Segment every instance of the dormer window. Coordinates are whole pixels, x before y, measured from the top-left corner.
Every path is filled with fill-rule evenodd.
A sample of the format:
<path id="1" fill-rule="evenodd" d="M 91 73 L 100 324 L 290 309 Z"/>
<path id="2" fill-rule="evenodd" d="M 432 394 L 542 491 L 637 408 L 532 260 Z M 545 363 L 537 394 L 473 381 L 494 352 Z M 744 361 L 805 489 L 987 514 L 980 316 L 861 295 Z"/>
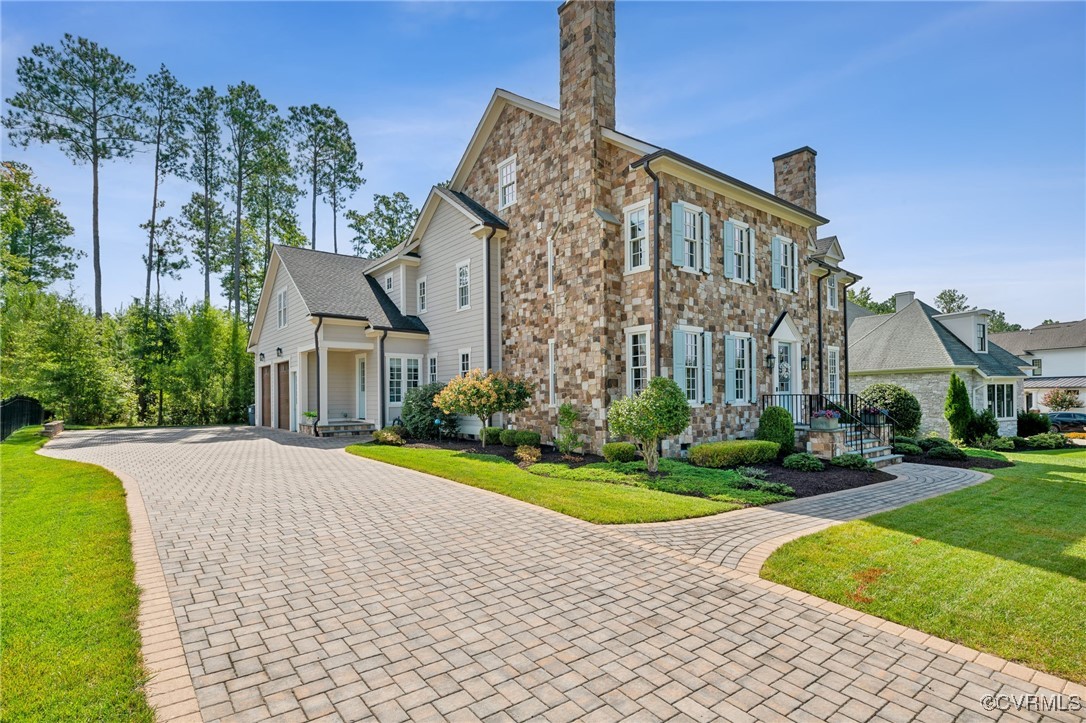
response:
<path id="1" fill-rule="evenodd" d="M 386 291 L 392 291 L 394 284 L 394 280 L 393 273 L 390 273 L 385 276 L 384 283 L 384 287 Z"/>
<path id="2" fill-rule="evenodd" d="M 498 168 L 499 184 L 499 209 L 503 209 L 515 203 L 517 190 L 516 185 L 516 157 L 513 156 L 500 164 Z"/>
<path id="3" fill-rule="evenodd" d="M 976 352 L 987 352 L 987 324 L 983 322 L 976 323 Z"/>

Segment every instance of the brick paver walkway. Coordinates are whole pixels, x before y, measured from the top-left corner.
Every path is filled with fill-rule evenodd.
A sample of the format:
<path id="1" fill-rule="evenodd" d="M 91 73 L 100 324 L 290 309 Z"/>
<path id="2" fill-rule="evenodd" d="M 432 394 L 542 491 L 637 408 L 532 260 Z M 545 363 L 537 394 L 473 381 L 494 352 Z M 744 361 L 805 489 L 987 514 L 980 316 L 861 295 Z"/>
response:
<path id="1" fill-rule="evenodd" d="M 45 448 L 50 455 L 101 464 L 139 482 L 204 720 L 407 720 L 648 720 L 809 721 L 1042 719 L 1038 713 L 986 712 L 979 701 L 989 693 L 1053 693 L 1064 684 L 1051 676 L 1039 677 L 1045 688 L 989 666 L 972 651 L 925 644 L 923 635 L 882 631 L 845 610 L 752 582 L 751 577 L 616 528 L 595 526 L 469 487 L 354 457 L 332 444 L 272 431 L 221 429 L 67 432 Z M 1061 713 L 1044 719 L 1079 720 L 1082 714 Z"/>

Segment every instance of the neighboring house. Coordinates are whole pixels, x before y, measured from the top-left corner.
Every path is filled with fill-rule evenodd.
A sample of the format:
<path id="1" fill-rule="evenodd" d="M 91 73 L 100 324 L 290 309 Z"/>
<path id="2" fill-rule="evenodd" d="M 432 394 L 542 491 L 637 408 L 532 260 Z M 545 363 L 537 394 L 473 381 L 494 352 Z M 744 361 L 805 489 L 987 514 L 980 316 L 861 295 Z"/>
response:
<path id="1" fill-rule="evenodd" d="M 845 288 L 859 278 L 839 266 L 844 256 L 836 237 L 818 238 L 817 229 L 828 221 L 816 212 L 815 152 L 807 146 L 774 158 L 774 193 L 767 192 L 681 155 L 615 131 L 615 4 L 574 0 L 560 6 L 560 108 L 553 108 L 497 89 L 447 187 L 434 187 L 407 242 L 374 262 L 276 247 L 248 349 L 257 355 L 258 423 L 283 425 L 293 410 L 320 410 L 321 426 L 354 415 L 381 426 L 398 416 L 405 392 L 420 383 L 445 380 L 468 369 L 500 369 L 529 379 L 537 388 L 528 408 L 503 421 L 539 430 L 547 440 L 555 433 L 558 405 L 570 401 L 581 413 L 589 449 L 597 450 L 608 438 L 606 412 L 614 400 L 640 391 L 653 376 L 674 377 L 686 393 L 693 411 L 691 427 L 664 451 L 673 454 L 695 441 L 752 436 L 763 404 L 777 402 L 810 409 L 796 400 L 800 395 L 847 392 L 844 304 Z M 276 319 L 277 298 L 286 291 L 287 326 Z"/>
<path id="2" fill-rule="evenodd" d="M 849 369 L 853 389 L 859 392 L 876 382 L 890 382 L 906 388 L 918 398 L 922 409 L 921 433 L 933 432 L 946 436 L 950 430 L 943 413 L 950 375 L 953 371 L 966 382 L 975 410 L 991 409 L 997 417 L 1002 435 L 1016 435 L 1016 415 L 1023 407 L 1024 364 L 1021 360 L 991 341 L 988 334 L 990 311 L 982 309 L 945 314 L 914 298 L 913 291 L 895 294 L 895 314 L 861 314 L 849 309 Z"/>
<path id="3" fill-rule="evenodd" d="M 1045 393 L 1056 388 L 1066 389 L 1077 392 L 1082 405 L 1070 411 L 1086 411 L 1086 319 L 1080 321 L 1042 325 L 1022 331 L 993 334 L 991 339 L 1032 366 L 1025 382 L 1025 408 L 1046 412 L 1051 411 L 1040 402 Z"/>

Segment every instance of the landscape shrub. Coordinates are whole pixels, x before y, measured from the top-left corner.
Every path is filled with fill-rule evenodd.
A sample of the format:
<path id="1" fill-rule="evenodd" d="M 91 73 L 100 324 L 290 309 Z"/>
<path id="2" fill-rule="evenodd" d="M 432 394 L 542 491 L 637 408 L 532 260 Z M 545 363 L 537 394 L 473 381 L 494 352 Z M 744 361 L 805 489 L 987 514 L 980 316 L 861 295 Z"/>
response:
<path id="1" fill-rule="evenodd" d="M 962 450 L 953 446 L 936 446 L 927 451 L 926 456 L 933 459 L 954 460 L 963 460 L 967 459 L 967 454 Z"/>
<path id="2" fill-rule="evenodd" d="M 944 416 L 948 421 L 951 439 L 958 441 L 964 441 L 968 439 L 969 428 L 975 414 L 969 397 L 969 393 L 964 382 L 956 373 L 952 372 L 950 376 L 948 389 L 944 407 Z"/>
<path id="3" fill-rule="evenodd" d="M 1050 425 L 1047 414 L 1025 411 L 1020 411 L 1017 416 L 1017 435 L 1021 437 L 1027 437 L 1048 432 Z"/>
<path id="4" fill-rule="evenodd" d="M 617 400 L 611 405 L 608 415 L 608 424 L 612 434 L 632 438 L 639 448 L 649 472 L 657 472 L 659 468 L 659 453 L 658 446 L 661 439 L 679 434 L 690 424 L 691 410 L 685 394 L 674 380 L 662 377 L 654 377 L 646 389 L 639 394 Z"/>
<path id="5" fill-rule="evenodd" d="M 974 444 L 978 440 L 987 437 L 999 437 L 999 425 L 994 413 L 990 409 L 986 409 L 979 413 L 974 413 L 972 418 L 967 426 L 965 441 L 970 444 Z"/>
<path id="6" fill-rule="evenodd" d="M 772 482 L 759 479 L 743 477 L 738 483 L 741 488 L 755 490 L 785 496 L 794 496 L 795 492 L 792 487 L 784 483 Z"/>
<path id="7" fill-rule="evenodd" d="M 526 445 L 522 445 L 517 447 L 514 453 L 515 458 L 523 465 L 530 465 L 539 462 L 541 455 L 541 450 L 536 446 Z"/>
<path id="8" fill-rule="evenodd" d="M 912 456 L 918 456 L 923 454 L 923 450 L 918 445 L 905 442 L 897 442 L 896 440 L 892 447 L 893 454 L 909 455 Z"/>
<path id="9" fill-rule="evenodd" d="M 735 469 L 736 472 L 742 476 L 751 479 L 760 480 L 764 480 L 768 479 L 769 471 L 762 468 L 746 466 L 740 466 Z"/>
<path id="10" fill-rule="evenodd" d="M 447 414 L 456 414 L 477 417 L 484 429 L 488 419 L 495 414 L 518 412 L 526 407 L 533 391 L 533 386 L 521 378 L 502 372 L 486 372 L 476 369 L 465 374 L 452 378 L 434 398 L 434 404 Z M 487 434 L 483 433 L 481 437 L 483 446 L 487 444 Z M 499 441 L 500 431 L 490 439 Z"/>
<path id="11" fill-rule="evenodd" d="M 505 430 L 500 427 L 490 427 L 484 426 L 480 431 L 480 439 L 485 447 L 487 443 L 499 442 L 501 438 L 501 433 Z"/>
<path id="12" fill-rule="evenodd" d="M 918 440 L 916 445 L 926 452 L 933 448 L 938 446 L 953 447 L 953 443 L 946 439 L 936 436 L 923 438 Z"/>
<path id="13" fill-rule="evenodd" d="M 689 454 L 691 464 L 700 467 L 722 468 L 764 463 L 771 461 L 778 456 L 779 446 L 776 442 L 755 440 L 733 440 L 705 443 L 691 447 Z"/>
<path id="14" fill-rule="evenodd" d="M 512 428 L 506 428 L 501 431 L 499 438 L 503 445 L 513 447 L 518 446 L 516 440 L 517 430 Z"/>
<path id="15" fill-rule="evenodd" d="M 1068 433 L 1064 433 L 1068 438 L 1073 439 L 1086 439 L 1086 433 L 1082 432 L 1070 432 Z"/>
<path id="16" fill-rule="evenodd" d="M 602 445 L 602 454 L 605 460 L 609 462 L 635 462 L 638 456 L 637 449 L 634 444 L 627 442 L 613 442 Z"/>
<path id="17" fill-rule="evenodd" d="M 581 440 L 578 428 L 580 417 L 578 410 L 568 401 L 559 406 L 558 415 L 558 434 L 555 440 L 555 446 L 560 453 L 567 456 L 575 453 L 577 449 L 581 447 Z"/>
<path id="18" fill-rule="evenodd" d="M 846 453 L 835 457 L 830 460 L 830 464 L 843 468 L 848 469 L 864 470 L 873 468 L 870 462 L 860 454 L 856 453 Z"/>
<path id="19" fill-rule="evenodd" d="M 407 429 L 403 424 L 397 423 L 393 423 L 383 428 L 393 432 L 402 438 L 406 440 L 409 436 Z"/>
<path id="20" fill-rule="evenodd" d="M 1027 441 L 1031 448 L 1038 449 L 1059 449 L 1067 446 L 1068 440 L 1065 435 L 1058 433 L 1043 433 L 1027 437 Z"/>
<path id="21" fill-rule="evenodd" d="M 1030 445 L 1027 439 L 1021 436 L 1012 436 L 1004 438 L 1011 441 L 1015 450 L 1022 450 L 1029 449 Z"/>
<path id="22" fill-rule="evenodd" d="M 917 440 L 915 437 L 905 436 L 895 436 L 893 439 L 893 444 L 909 444 L 917 446 Z"/>
<path id="23" fill-rule="evenodd" d="M 778 455 L 791 454 L 795 448 L 795 432 L 792 414 L 785 408 L 777 406 L 769 406 L 762 412 L 757 430 L 755 434 L 755 439 L 765 441 L 778 443 Z"/>
<path id="24" fill-rule="evenodd" d="M 817 472 L 824 470 L 824 465 L 822 461 L 812 454 L 808 453 L 795 453 L 785 457 L 782 461 L 782 466 L 788 469 L 809 472 Z"/>
<path id="25" fill-rule="evenodd" d="M 391 427 L 387 427 L 373 432 L 373 441 L 377 444 L 382 445 L 401 446 L 405 444 L 404 438 Z"/>
<path id="26" fill-rule="evenodd" d="M 888 383 L 876 383 L 866 388 L 861 395 L 867 404 L 887 410 L 888 414 L 896 424 L 898 429 L 906 436 L 910 436 L 916 433 L 920 426 L 922 414 L 919 401 L 912 393 L 899 385 Z"/>
<path id="27" fill-rule="evenodd" d="M 522 430 L 515 433 L 514 438 L 516 446 L 528 446 L 539 447 L 541 442 L 541 434 L 537 432 L 529 430 Z"/>
<path id="28" fill-rule="evenodd" d="M 974 441 L 974 446 L 980 449 L 996 451 L 1011 451 L 1015 449 L 1015 443 L 1011 438 L 985 435 Z"/>
<path id="29" fill-rule="evenodd" d="M 434 398 L 443 390 L 444 384 L 434 383 L 410 389 L 404 398 L 401 416 L 407 435 L 415 439 L 436 439 L 440 437 L 454 437 L 458 429 L 458 415 L 445 413 L 434 405 Z"/>

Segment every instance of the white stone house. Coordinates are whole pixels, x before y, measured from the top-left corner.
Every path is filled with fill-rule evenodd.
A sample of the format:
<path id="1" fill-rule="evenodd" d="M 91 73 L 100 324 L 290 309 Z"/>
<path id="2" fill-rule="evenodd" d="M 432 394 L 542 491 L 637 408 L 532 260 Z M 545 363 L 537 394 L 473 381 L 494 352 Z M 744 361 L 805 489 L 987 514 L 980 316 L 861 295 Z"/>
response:
<path id="1" fill-rule="evenodd" d="M 992 334 L 992 340 L 1030 365 L 1029 375 L 1025 381 L 1025 408 L 1045 413 L 1052 411 L 1041 402 L 1044 394 L 1053 389 L 1064 389 L 1076 392 L 1082 405 L 1071 410 L 1078 412 L 1086 411 L 1086 319 L 1073 322 L 1041 325 L 1021 331 Z"/>
<path id="2" fill-rule="evenodd" d="M 895 294 L 895 314 L 849 315 L 848 367 L 853 388 L 859 392 L 877 382 L 894 383 L 907 389 L 917 397 L 922 407 L 921 435 L 932 432 L 945 436 L 950 432 L 944 416 L 944 408 L 951 372 L 956 373 L 965 382 L 976 410 L 990 409 L 997 416 L 1001 435 L 1016 435 L 1016 415 L 1024 406 L 1025 362 L 991 341 L 988 332 L 989 310 L 979 309 L 945 315 L 917 299 L 912 291 Z"/>

